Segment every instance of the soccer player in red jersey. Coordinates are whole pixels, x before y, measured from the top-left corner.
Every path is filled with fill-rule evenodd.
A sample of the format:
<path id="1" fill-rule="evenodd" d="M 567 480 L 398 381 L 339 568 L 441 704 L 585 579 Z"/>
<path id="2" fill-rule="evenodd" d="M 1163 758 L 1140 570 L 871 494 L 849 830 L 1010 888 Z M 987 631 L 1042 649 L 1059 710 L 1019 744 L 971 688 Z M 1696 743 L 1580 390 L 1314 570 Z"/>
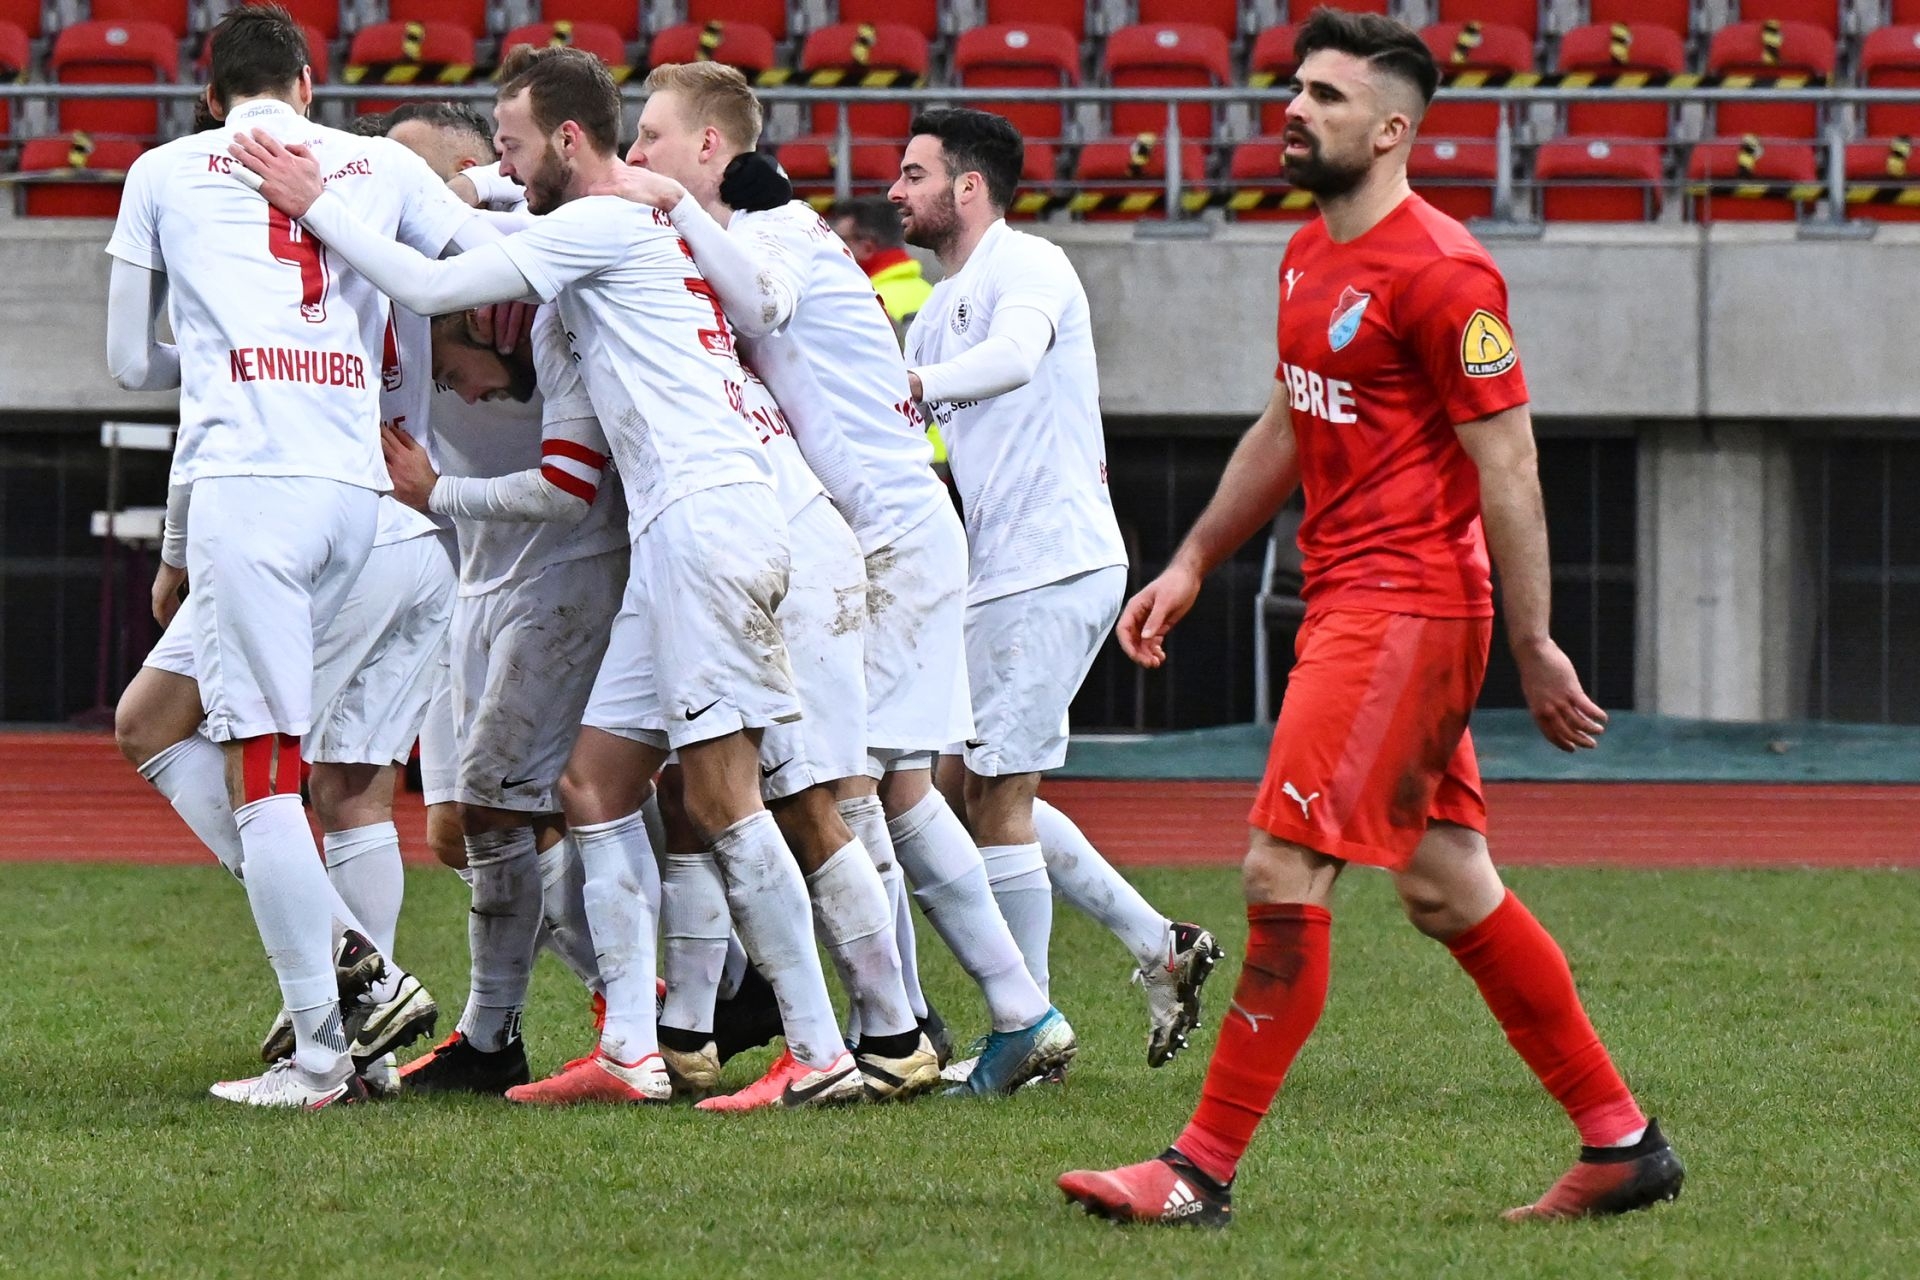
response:
<path id="1" fill-rule="evenodd" d="M 1307 506 L 1300 532 L 1307 612 L 1252 823 L 1244 875 L 1250 930 L 1247 955 L 1193 1119 L 1163 1155 L 1122 1169 L 1065 1173 L 1058 1185 L 1091 1212 L 1123 1221 L 1225 1225 L 1235 1169 L 1326 1002 L 1333 884 L 1348 861 L 1390 870 L 1413 926 L 1445 945 L 1476 983 L 1511 1044 L 1572 1119 L 1583 1144 L 1578 1162 L 1537 1201 L 1507 1216 L 1551 1218 L 1627 1212 L 1678 1195 L 1684 1171 L 1655 1124 L 1643 1114 L 1588 1020 L 1560 948 L 1500 879 L 1487 853 L 1483 792 L 1467 723 L 1481 686 L 1493 623 L 1489 552 L 1500 566 L 1508 637 L 1536 725 L 1561 750 L 1593 748 L 1607 721 L 1549 635 L 1549 561 L 1527 391 L 1508 322 L 1504 282 L 1491 258 L 1463 227 L 1409 190 L 1406 157 L 1439 72 L 1415 31 L 1383 17 L 1321 9 L 1304 24 L 1295 49 L 1300 62 L 1282 144 L 1290 183 L 1315 194 L 1322 217 L 1294 234 L 1281 260 L 1277 384 L 1268 408 L 1240 442 L 1210 503 L 1165 572 L 1128 603 L 1116 630 L 1127 653 L 1148 669 L 1163 663 L 1165 635 L 1191 608 L 1205 575 L 1269 522 L 1298 485 Z"/>

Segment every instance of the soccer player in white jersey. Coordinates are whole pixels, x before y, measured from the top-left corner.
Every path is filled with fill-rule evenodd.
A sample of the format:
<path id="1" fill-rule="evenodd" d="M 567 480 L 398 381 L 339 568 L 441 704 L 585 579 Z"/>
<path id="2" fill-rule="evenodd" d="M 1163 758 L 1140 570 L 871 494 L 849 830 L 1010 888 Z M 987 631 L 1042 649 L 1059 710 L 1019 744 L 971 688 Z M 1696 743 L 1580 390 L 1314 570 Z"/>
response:
<path id="1" fill-rule="evenodd" d="M 971 732 L 960 639 L 965 579 L 965 538 L 931 462 L 890 322 L 864 273 L 816 212 L 779 189 L 766 199 L 754 189 L 785 182 L 753 152 L 761 126 L 760 107 L 740 72 L 716 63 L 656 67 L 630 160 L 647 171 L 626 171 L 610 188 L 669 212 L 747 343 L 751 359 L 792 423 L 801 452 L 857 535 L 867 564 L 869 612 L 865 654 L 868 692 L 867 769 L 839 786 L 841 812 L 872 853 L 894 898 L 897 940 L 909 947 L 913 936 L 900 870 L 903 866 L 923 909 L 985 994 L 992 1023 L 988 1062 L 970 1091 L 1005 1093 L 1064 1064 L 1076 1050 L 1072 1031 L 1031 978 L 994 904 L 979 853 L 931 782 L 931 764 L 941 746 Z M 904 972 L 914 970 L 911 950 L 902 954 Z"/>
<path id="2" fill-rule="evenodd" d="M 172 470 L 169 507 L 185 534 L 184 563 L 195 599 L 193 649 L 208 739 L 220 744 L 249 901 L 294 1026 L 295 1052 L 258 1078 L 216 1084 L 215 1096 L 252 1105 L 317 1108 L 366 1097 L 347 1050 L 334 965 L 332 892 L 299 801 L 297 739 L 314 727 L 316 646 L 358 579 L 376 535 L 380 494 L 389 487 L 378 441 L 380 354 L 388 309 L 372 285 L 291 221 L 234 185 L 227 141 L 241 129 L 286 137 L 316 159 L 337 201 L 426 252 L 437 254 L 456 241 L 492 238 L 410 151 L 317 126 L 303 118 L 312 95 L 306 40 L 283 9 L 253 6 L 230 12 L 212 32 L 210 105 L 227 128 L 178 139 L 144 154 L 130 170 L 109 252 L 115 258 L 109 361 L 124 386 L 181 386 L 181 426 Z M 164 304 L 178 347 L 158 345 L 152 328 Z"/>
<path id="3" fill-rule="evenodd" d="M 509 175 L 524 182 L 536 223 L 495 244 L 439 262 L 371 230 L 321 188 L 313 162 L 267 135 L 237 138 L 233 149 L 280 211 L 297 218 L 404 305 L 434 314 L 530 294 L 556 303 L 627 493 L 633 562 L 627 594 L 561 785 L 562 803 L 586 873 L 586 902 L 609 1007 L 600 1045 L 551 1080 L 512 1091 L 526 1101 L 656 1101 L 672 1091 L 656 1042 L 653 1003 L 659 878 L 641 813 L 654 774 L 672 749 L 685 769 L 687 814 L 716 850 L 737 931 L 778 995 L 790 1053 L 805 1070 L 785 1087 L 789 1106 L 862 1096 L 859 1068 L 841 1043 L 809 927 L 805 882 L 758 794 L 756 756 L 759 733 L 800 714 L 775 610 L 787 586 L 788 549 L 766 452 L 740 410 L 744 378 L 721 307 L 664 214 L 586 192 L 615 169 L 620 96 L 603 63 L 578 49 L 521 48 L 508 58 L 496 106 L 496 144 Z"/>
<path id="4" fill-rule="evenodd" d="M 1009 228 L 1003 218 L 1022 170 L 1023 142 L 1005 118 L 975 110 L 939 108 L 916 116 L 891 199 L 901 207 L 907 241 L 935 251 L 946 273 L 909 328 L 906 343 L 912 397 L 929 405 L 945 439 L 966 522 L 971 562 L 964 637 L 974 725 L 964 744 L 966 820 L 984 855 L 997 898 L 1038 985 L 1047 990 L 1052 890 L 1111 929 L 1135 957 L 1149 1003 L 1148 1063 L 1160 1067 L 1182 1047 L 1198 1020 L 1200 989 L 1221 953 L 1207 930 L 1162 916 L 1102 858 L 1069 817 L 1037 797 L 1041 775 L 1066 761 L 1068 708 L 1118 614 L 1127 581 L 1127 558 L 1108 492 L 1094 347 L 1086 295 L 1065 254 L 1045 239 Z"/>

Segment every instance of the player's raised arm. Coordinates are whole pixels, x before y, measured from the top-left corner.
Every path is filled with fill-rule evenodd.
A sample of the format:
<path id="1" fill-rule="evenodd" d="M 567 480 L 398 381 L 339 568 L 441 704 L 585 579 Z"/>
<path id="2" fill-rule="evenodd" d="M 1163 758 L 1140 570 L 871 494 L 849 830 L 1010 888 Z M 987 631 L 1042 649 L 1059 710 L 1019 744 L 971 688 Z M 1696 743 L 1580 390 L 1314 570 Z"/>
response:
<path id="1" fill-rule="evenodd" d="M 1299 484 L 1299 469 L 1285 386 L 1276 382 L 1268 407 L 1244 435 L 1231 456 L 1213 496 L 1163 572 L 1127 603 L 1115 631 L 1126 654 L 1143 667 L 1154 668 L 1165 662 L 1164 636 L 1190 610 L 1206 575 L 1271 521 Z"/>
<path id="2" fill-rule="evenodd" d="M 1499 572 L 1502 605 L 1508 637 L 1530 711 L 1544 736 L 1563 752 L 1594 747 L 1607 722 L 1607 714 L 1587 696 L 1570 661 L 1549 634 L 1551 584 L 1546 524 L 1537 468 L 1537 455 L 1528 408 L 1523 404 L 1458 428 L 1460 442 L 1478 468 L 1482 520 L 1492 561 Z"/>
<path id="3" fill-rule="evenodd" d="M 158 321 L 167 301 L 167 277 L 164 271 L 154 270 L 117 258 L 111 268 L 107 322 L 107 353 L 110 372 L 122 389 L 137 391 L 153 391 L 177 388 L 180 384 L 180 364 L 176 346 L 158 340 Z"/>
<path id="4" fill-rule="evenodd" d="M 422 315 L 442 314 L 488 303 L 524 298 L 537 292 L 499 243 L 485 244 L 451 259 L 436 260 L 381 235 L 360 221 L 343 199 L 324 190 L 318 166 L 302 146 L 287 147 L 261 130 L 235 134 L 231 150 L 244 168 L 258 179 L 257 190 L 278 210 L 298 220 L 397 303 Z"/>

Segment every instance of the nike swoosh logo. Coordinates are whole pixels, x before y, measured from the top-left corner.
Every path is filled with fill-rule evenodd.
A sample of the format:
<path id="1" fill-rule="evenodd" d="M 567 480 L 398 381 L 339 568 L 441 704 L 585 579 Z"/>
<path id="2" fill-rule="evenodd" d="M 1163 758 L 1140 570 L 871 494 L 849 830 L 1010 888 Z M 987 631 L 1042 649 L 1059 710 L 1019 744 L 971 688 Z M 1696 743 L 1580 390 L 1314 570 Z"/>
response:
<path id="1" fill-rule="evenodd" d="M 986 740 L 976 739 L 970 739 L 966 741 L 966 746 L 970 749 L 980 749 L 988 745 Z"/>
<path id="2" fill-rule="evenodd" d="M 500 784 L 502 790 L 509 790 L 532 784 L 538 781 L 537 777 L 530 776 L 522 779 L 512 780 L 503 777 Z"/>
<path id="3" fill-rule="evenodd" d="M 782 1096 L 782 1105 L 789 1107 L 804 1105 L 826 1090 L 840 1083 L 857 1069 L 851 1066 L 844 1070 L 822 1078 L 814 1084 L 803 1089 L 790 1084 L 784 1089 Z"/>
<path id="4" fill-rule="evenodd" d="M 763 765 L 760 768 L 760 772 L 763 779 L 769 779 L 779 772 L 792 762 L 792 757 L 770 768 Z"/>
<path id="5" fill-rule="evenodd" d="M 717 705 L 723 699 L 718 698 L 698 710 L 688 709 L 684 711 L 684 718 L 689 721 L 695 720 Z"/>

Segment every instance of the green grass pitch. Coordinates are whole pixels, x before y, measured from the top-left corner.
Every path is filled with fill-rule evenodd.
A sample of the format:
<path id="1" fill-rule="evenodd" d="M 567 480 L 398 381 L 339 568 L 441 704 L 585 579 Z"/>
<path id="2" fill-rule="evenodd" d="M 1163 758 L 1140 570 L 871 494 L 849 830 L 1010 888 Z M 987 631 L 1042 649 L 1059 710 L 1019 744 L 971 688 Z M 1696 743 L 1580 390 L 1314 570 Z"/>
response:
<path id="1" fill-rule="evenodd" d="M 1920 943 L 1920 876 L 1887 872 L 1516 871 L 1510 878 L 1568 950 L 1597 1023 L 1643 1102 L 1661 1118 L 1691 1170 L 1680 1202 L 1615 1222 L 1511 1226 L 1497 1212 L 1540 1192 L 1574 1154 L 1573 1131 L 1512 1054 L 1448 954 L 1404 926 L 1381 876 L 1350 874 L 1336 909 L 1332 1000 L 1240 1177 L 1236 1225 L 1224 1235 L 1115 1229 L 1065 1205 L 1050 1181 L 1063 1168 L 1130 1161 L 1158 1151 L 1189 1113 L 1236 970 L 1244 929 L 1232 871 L 1152 871 L 1138 878 L 1163 909 L 1213 925 L 1228 949 L 1196 1048 L 1159 1073 L 1145 1069 L 1143 1009 L 1117 945 L 1062 907 L 1053 960 L 1057 1000 L 1079 1028 L 1083 1049 L 1067 1085 L 992 1104 L 941 1101 L 828 1113 L 710 1117 L 687 1110 L 530 1113 L 499 1104 L 413 1101 L 314 1115 L 239 1112 L 207 1099 L 208 1082 L 245 1071 L 277 1001 L 241 893 L 219 870 L 12 865 L 0 871 L 0 1274 L 28 1276 L 1129 1276 L 1651 1277 L 1910 1276 L 1920 1273 Z M 412 872 L 400 950 L 440 997 L 449 1027 L 465 991 L 463 889 L 449 873 Z M 537 1072 L 586 1049 L 586 1003 L 564 970 L 543 959 L 526 1025 Z M 979 1027 L 980 1009 L 941 945 L 922 933 L 928 987 L 961 1036 Z M 765 1051 L 733 1063 L 729 1079 L 743 1083 L 766 1062 Z"/>

